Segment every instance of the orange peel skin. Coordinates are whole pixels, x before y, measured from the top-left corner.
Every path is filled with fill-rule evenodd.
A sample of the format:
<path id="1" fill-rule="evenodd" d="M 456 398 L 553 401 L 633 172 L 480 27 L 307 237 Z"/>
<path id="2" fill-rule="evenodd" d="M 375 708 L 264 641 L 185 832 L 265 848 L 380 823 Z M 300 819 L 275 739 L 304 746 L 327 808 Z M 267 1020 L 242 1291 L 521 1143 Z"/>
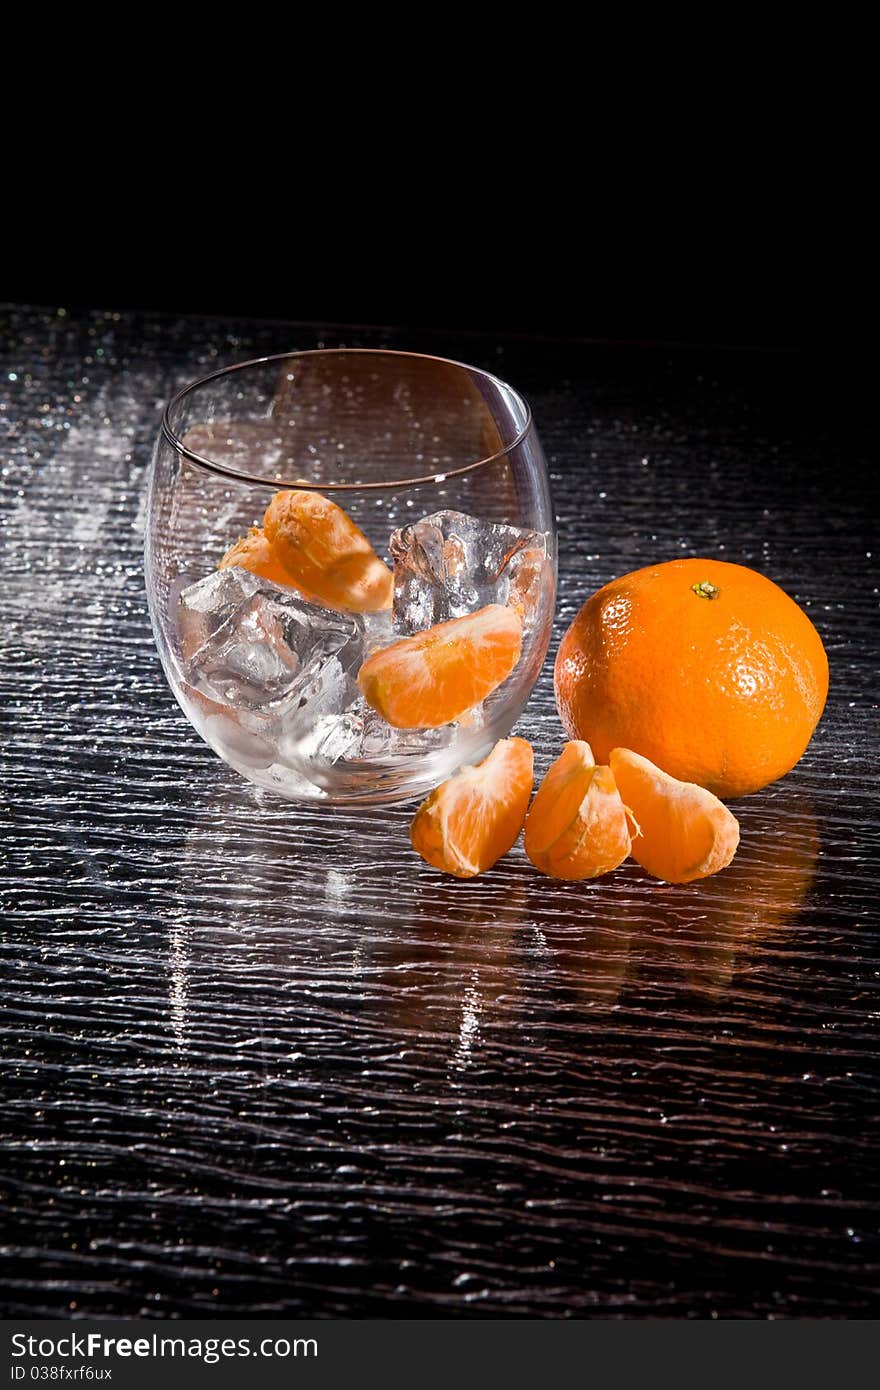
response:
<path id="1" fill-rule="evenodd" d="M 546 876 L 575 881 L 597 877 L 617 868 L 630 855 L 632 841 L 631 818 L 623 802 L 610 767 L 596 766 L 589 744 L 579 739 L 566 744 L 560 757 L 551 765 L 536 795 L 525 824 L 525 851 L 532 863 Z"/>
<path id="2" fill-rule="evenodd" d="M 522 827 L 533 785 L 533 752 L 530 744 L 520 737 L 498 741 L 488 757 L 475 767 L 465 767 L 430 794 L 418 809 L 410 828 L 410 839 L 415 851 L 431 866 L 459 878 L 473 878 L 491 867 L 513 847 Z"/>
<path id="3" fill-rule="evenodd" d="M 279 563 L 288 575 L 287 582 L 295 586 L 311 601 L 333 608 L 356 612 L 376 612 L 391 608 L 393 597 L 393 574 L 376 554 L 369 541 L 342 508 L 318 493 L 295 490 L 277 492 L 271 500 L 264 516 L 263 529 Z"/>
<path id="4" fill-rule="evenodd" d="M 494 603 L 465 616 L 428 628 L 373 654 L 360 668 L 357 681 L 366 701 L 394 728 L 433 728 L 451 722 L 481 702 L 509 676 L 519 660 L 522 644 L 522 620 L 514 610 Z"/>
<path id="5" fill-rule="evenodd" d="M 713 793 L 696 784 L 677 780 L 643 757 L 625 748 L 614 748 L 610 755 L 610 764 L 622 796 L 637 818 L 641 833 L 634 841 L 631 854 L 648 873 L 669 883 L 686 883 L 713 875 L 726 867 L 734 857 L 739 841 L 739 824 L 734 816 Z"/>

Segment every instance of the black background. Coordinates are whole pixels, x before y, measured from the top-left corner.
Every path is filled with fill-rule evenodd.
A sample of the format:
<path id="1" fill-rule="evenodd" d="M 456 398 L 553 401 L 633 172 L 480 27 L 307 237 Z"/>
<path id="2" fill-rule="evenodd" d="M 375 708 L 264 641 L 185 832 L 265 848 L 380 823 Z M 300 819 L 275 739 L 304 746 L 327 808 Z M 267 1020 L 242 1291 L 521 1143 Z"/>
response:
<path id="1" fill-rule="evenodd" d="M 869 44 L 857 27 L 762 19 L 760 25 L 674 25 L 624 15 L 619 28 L 595 16 L 585 29 L 531 14 L 527 27 L 432 21 L 426 44 L 403 30 L 395 44 L 373 20 L 300 36 L 296 48 L 248 26 L 202 32 L 191 55 L 183 35 L 139 35 L 137 61 L 109 64 L 40 38 L 40 83 L 25 62 L 10 64 L 4 256 L 0 257 L 0 300 L 41 305 L 339 324 L 800 350 L 822 356 L 835 383 L 862 372 L 874 337 L 876 302 L 870 97 Z"/>
<path id="2" fill-rule="evenodd" d="M 607 152 L 599 165 L 592 149 L 573 163 L 562 154 L 542 160 L 507 189 L 497 176 L 481 185 L 478 151 L 459 172 L 453 158 L 429 176 L 395 166 L 341 169 L 328 189 L 327 170 L 305 169 L 273 192 L 259 169 L 201 170 L 199 160 L 166 192 L 162 168 L 132 172 L 123 186 L 103 169 L 87 169 L 67 193 L 56 190 L 51 206 L 26 196 L 12 254 L 0 264 L 0 301 L 51 306 L 144 310 L 190 315 L 636 342 L 643 341 L 806 351 L 858 371 L 873 340 L 876 291 L 863 167 L 847 141 L 829 148 L 803 130 L 798 141 L 757 147 L 734 138 L 705 153 L 673 143 Z"/>
<path id="3" fill-rule="evenodd" d="M 520 256 L 508 243 L 472 259 L 455 247 L 452 255 L 430 238 L 406 245 L 342 247 L 336 242 L 299 249 L 277 245 L 259 255 L 243 252 L 225 263 L 221 252 L 197 265 L 157 267 L 156 263 L 94 264 L 84 255 L 62 266 L 20 264 L 5 269 L 3 298 L 10 302 L 155 311 L 236 318 L 493 332 L 601 340 L 679 342 L 768 349 L 825 349 L 830 338 L 849 344 L 862 330 L 842 268 L 823 257 L 809 269 L 800 261 L 805 249 L 780 245 L 789 233 L 770 226 L 757 242 L 747 227 L 721 229 L 706 238 L 695 228 L 681 241 L 670 244 L 668 228 L 647 244 L 629 228 L 615 239 L 611 234 L 555 237 L 545 225 Z"/>

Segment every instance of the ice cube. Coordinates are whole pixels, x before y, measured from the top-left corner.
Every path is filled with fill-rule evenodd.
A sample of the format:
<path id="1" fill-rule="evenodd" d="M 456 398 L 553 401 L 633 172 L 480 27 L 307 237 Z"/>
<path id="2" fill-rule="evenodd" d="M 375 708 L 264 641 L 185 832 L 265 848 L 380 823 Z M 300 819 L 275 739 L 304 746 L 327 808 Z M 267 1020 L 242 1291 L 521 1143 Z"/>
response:
<path id="1" fill-rule="evenodd" d="M 389 546 L 394 563 L 394 627 L 409 633 L 470 613 L 490 603 L 515 605 L 521 613 L 526 631 L 534 625 L 549 573 L 546 536 L 542 533 L 490 522 L 457 511 L 443 510 L 393 532 Z"/>
<path id="2" fill-rule="evenodd" d="M 361 615 L 364 625 L 364 656 L 365 660 L 376 651 L 386 647 L 398 639 L 393 627 L 392 612 L 390 608 L 372 612 L 368 612 Z"/>
<path id="3" fill-rule="evenodd" d="M 181 652 L 185 662 L 190 661 L 212 636 L 232 615 L 238 607 L 259 591 L 263 581 L 246 569 L 230 567 L 215 571 L 196 583 L 180 587 L 177 597 L 177 610 Z M 182 584 L 178 579 L 172 590 Z"/>
<path id="4" fill-rule="evenodd" d="M 363 649 L 360 645 L 356 662 L 351 659 L 352 653 L 332 654 L 322 661 L 313 660 L 297 690 L 296 700 L 287 700 L 279 713 L 276 738 L 282 759 L 291 765 L 334 764 L 342 755 L 351 756 L 360 738 L 360 722 L 352 712 L 359 702 L 359 691 L 355 683 Z"/>
<path id="5" fill-rule="evenodd" d="M 294 736 L 301 711 L 310 725 L 325 713 L 341 711 L 357 697 L 355 678 L 364 653 L 364 622 L 356 615 L 342 614 L 311 605 L 293 589 L 286 589 L 234 566 L 210 575 L 182 591 L 177 605 L 187 683 L 209 698 L 238 711 L 272 716 L 278 736 Z"/>
<path id="6" fill-rule="evenodd" d="M 449 724 L 431 729 L 398 729 L 390 726 L 378 712 L 364 703 L 362 723 L 363 728 L 360 747 L 360 756 L 368 760 L 381 761 L 412 757 L 447 746 L 452 742 L 456 729 L 456 724 Z"/>
<path id="7" fill-rule="evenodd" d="M 311 732 L 307 747 L 302 747 L 302 752 L 308 759 L 332 766 L 343 758 L 350 759 L 359 757 L 363 729 L 362 721 L 357 713 L 349 711 L 342 714 L 328 714 L 319 719 Z"/>

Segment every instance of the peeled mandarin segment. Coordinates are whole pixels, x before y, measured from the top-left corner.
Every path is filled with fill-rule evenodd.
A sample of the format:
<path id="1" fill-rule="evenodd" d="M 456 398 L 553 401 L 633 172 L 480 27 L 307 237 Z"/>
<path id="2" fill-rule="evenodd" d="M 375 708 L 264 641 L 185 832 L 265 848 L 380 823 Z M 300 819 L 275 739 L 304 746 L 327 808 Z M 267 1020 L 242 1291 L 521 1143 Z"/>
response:
<path id="1" fill-rule="evenodd" d="M 627 749 L 617 748 L 610 753 L 610 763 L 622 797 L 637 819 L 641 832 L 633 841 L 632 855 L 649 873 L 670 883 L 685 883 L 717 873 L 731 862 L 739 842 L 739 825 L 732 813 L 710 792 L 695 784 L 676 780 L 645 758 Z"/>
<path id="2" fill-rule="evenodd" d="M 596 765 L 589 744 L 583 741 L 572 741 L 566 744 L 561 755 L 549 768 L 536 795 L 529 817 L 529 840 L 536 851 L 542 852 L 551 846 L 576 816 L 583 794 L 585 779 Z"/>
<path id="3" fill-rule="evenodd" d="M 219 562 L 218 569 L 229 567 L 242 567 L 279 585 L 289 585 L 293 582 L 280 563 L 262 528 L 251 528 L 246 536 L 237 541 L 226 553 Z"/>
<path id="4" fill-rule="evenodd" d="M 610 768 L 595 766 L 590 746 L 584 741 L 573 741 L 567 744 L 544 778 L 526 819 L 525 834 L 525 851 L 535 867 L 549 876 L 570 880 L 593 878 L 617 868 L 631 852 L 631 834 L 627 813 Z"/>
<path id="5" fill-rule="evenodd" d="M 361 667 L 357 680 L 366 700 L 394 728 L 434 728 L 452 721 L 483 700 L 507 678 L 519 660 L 522 642 L 522 623 L 518 615 L 507 607 L 493 604 L 463 617 L 433 626 L 372 655 Z"/>
<path id="6" fill-rule="evenodd" d="M 353 612 L 375 612 L 391 607 L 393 596 L 393 575 L 376 554 L 365 536 L 341 508 L 318 493 L 291 490 L 275 493 L 264 515 L 264 531 L 280 563 L 288 575 L 287 583 L 294 584 L 308 598 L 328 606 Z"/>
<path id="7" fill-rule="evenodd" d="M 418 810 L 410 828 L 410 837 L 414 849 L 429 865 L 460 878 L 471 878 L 491 867 L 513 846 L 522 827 L 533 785 L 533 751 L 527 740 L 514 738 L 499 741 L 485 760 L 475 767 L 466 767 L 431 793 Z"/>

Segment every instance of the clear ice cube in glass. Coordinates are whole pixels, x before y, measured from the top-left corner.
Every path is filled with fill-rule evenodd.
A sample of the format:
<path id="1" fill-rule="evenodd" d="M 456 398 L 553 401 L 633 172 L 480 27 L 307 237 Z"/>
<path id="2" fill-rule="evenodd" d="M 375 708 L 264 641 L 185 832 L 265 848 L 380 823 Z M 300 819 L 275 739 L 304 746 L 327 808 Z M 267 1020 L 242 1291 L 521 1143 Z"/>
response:
<path id="1" fill-rule="evenodd" d="M 541 532 L 488 522 L 455 510 L 438 511 L 392 533 L 390 548 L 394 563 L 394 623 L 397 630 L 409 633 L 470 613 L 490 603 L 517 605 L 522 617 L 527 632 L 536 620 L 547 565 L 547 539 Z"/>
<path id="2" fill-rule="evenodd" d="M 215 701 L 235 709 L 272 715 L 281 722 L 280 733 L 292 733 L 299 711 L 307 711 L 311 723 L 321 714 L 343 710 L 357 698 L 356 676 L 364 654 L 364 624 L 357 615 L 339 613 L 310 604 L 292 589 L 284 589 L 241 568 L 228 568 L 212 574 L 183 590 L 179 599 L 179 621 L 186 678 L 190 686 Z"/>

